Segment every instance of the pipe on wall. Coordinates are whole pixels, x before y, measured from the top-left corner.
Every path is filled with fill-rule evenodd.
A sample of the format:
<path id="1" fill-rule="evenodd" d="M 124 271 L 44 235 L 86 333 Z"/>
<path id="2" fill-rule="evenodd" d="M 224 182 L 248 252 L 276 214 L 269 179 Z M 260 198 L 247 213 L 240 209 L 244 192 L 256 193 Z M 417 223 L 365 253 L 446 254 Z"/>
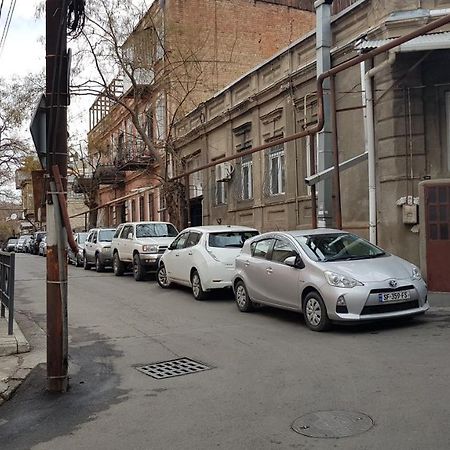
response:
<path id="1" fill-rule="evenodd" d="M 396 52 L 388 52 L 388 58 L 384 62 L 366 71 L 365 63 L 361 62 L 361 81 L 364 98 L 364 102 L 366 106 L 364 117 L 365 122 L 364 129 L 366 134 L 365 138 L 366 146 L 366 150 L 368 154 L 368 185 L 369 207 L 369 239 L 371 243 L 377 245 L 377 200 L 376 177 L 376 164 L 375 139 L 374 105 L 372 81 L 376 74 L 380 72 L 387 67 L 393 65 L 396 56 Z"/>

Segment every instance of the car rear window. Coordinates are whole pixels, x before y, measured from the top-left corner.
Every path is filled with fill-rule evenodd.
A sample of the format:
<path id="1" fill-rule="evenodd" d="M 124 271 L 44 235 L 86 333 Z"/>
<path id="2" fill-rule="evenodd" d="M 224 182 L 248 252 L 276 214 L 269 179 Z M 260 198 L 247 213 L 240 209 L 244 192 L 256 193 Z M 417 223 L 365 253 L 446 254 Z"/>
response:
<path id="1" fill-rule="evenodd" d="M 211 233 L 209 236 L 208 243 L 209 247 L 223 248 L 230 247 L 234 247 L 241 248 L 246 240 L 250 238 L 259 234 L 257 231 L 235 231 L 231 232 L 227 232 Z"/>

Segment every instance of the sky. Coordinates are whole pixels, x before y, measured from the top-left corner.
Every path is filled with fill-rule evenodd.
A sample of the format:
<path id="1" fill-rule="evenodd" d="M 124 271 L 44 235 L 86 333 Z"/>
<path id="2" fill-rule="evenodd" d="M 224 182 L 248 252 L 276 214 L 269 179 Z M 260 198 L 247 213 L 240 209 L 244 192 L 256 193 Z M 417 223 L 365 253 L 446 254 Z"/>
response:
<path id="1" fill-rule="evenodd" d="M 20 75 L 24 75 L 30 72 L 39 72 L 44 68 L 45 60 L 45 46 L 41 40 L 45 33 L 45 22 L 44 18 L 36 19 L 35 15 L 36 7 L 42 0 L 16 0 L 15 7 L 8 33 L 0 58 L 0 77 L 9 78 L 16 74 Z M 0 22 L 0 35 L 3 34 L 5 23 L 9 8 L 13 0 L 4 0 L 3 5 Z"/>

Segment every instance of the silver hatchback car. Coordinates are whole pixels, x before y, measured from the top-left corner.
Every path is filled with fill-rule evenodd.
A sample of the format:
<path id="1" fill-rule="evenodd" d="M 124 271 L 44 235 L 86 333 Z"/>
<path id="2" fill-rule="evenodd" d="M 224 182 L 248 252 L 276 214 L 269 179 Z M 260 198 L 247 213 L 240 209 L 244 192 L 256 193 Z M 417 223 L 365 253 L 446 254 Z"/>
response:
<path id="1" fill-rule="evenodd" d="M 252 310 L 255 303 L 303 312 L 307 326 L 314 331 L 326 330 L 332 321 L 350 322 L 381 319 L 422 314 L 430 308 L 427 299 L 427 287 L 418 268 L 409 262 L 388 253 L 355 235 L 344 231 L 329 229 L 266 233 L 245 242 L 241 252 L 236 261 L 236 273 L 233 280 L 233 288 L 238 308 L 244 312 Z"/>

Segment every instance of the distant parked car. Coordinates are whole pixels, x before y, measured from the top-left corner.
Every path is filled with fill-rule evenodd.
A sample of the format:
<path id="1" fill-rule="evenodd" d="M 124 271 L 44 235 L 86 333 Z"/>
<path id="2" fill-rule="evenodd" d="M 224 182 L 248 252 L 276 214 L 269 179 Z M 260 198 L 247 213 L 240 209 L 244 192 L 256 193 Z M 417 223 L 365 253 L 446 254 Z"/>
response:
<path id="1" fill-rule="evenodd" d="M 374 320 L 422 314 L 430 308 L 427 299 L 427 288 L 417 267 L 353 234 L 334 229 L 319 229 L 299 231 L 265 233 L 245 243 L 241 253 L 236 260 L 236 272 L 233 282 L 236 304 L 243 313 L 252 310 L 255 303 L 303 312 L 306 325 L 312 330 L 319 331 L 327 329 L 332 321 L 347 322 Z"/>
<path id="2" fill-rule="evenodd" d="M 38 251 L 38 255 L 43 256 L 47 256 L 47 244 L 46 239 L 47 241 L 47 235 L 43 236 L 40 242 Z"/>
<path id="3" fill-rule="evenodd" d="M 181 232 L 161 258 L 157 274 L 157 281 L 162 288 L 168 288 L 173 282 L 191 287 L 195 299 L 200 300 L 205 299 L 209 290 L 231 288 L 235 267 L 235 260 L 246 240 L 260 234 L 256 229 L 246 227 L 229 225 L 224 226 L 204 226 L 188 228 Z"/>
<path id="4" fill-rule="evenodd" d="M 155 222 L 132 222 L 119 225 L 113 239 L 112 245 L 113 268 L 115 276 L 121 276 L 127 268 L 132 268 L 134 277 L 136 281 L 140 281 L 144 279 L 146 273 L 150 271 L 156 272 L 159 259 L 177 235 L 178 231 L 173 224 L 166 222 Z"/>
<path id="5" fill-rule="evenodd" d="M 112 228 L 108 229 L 95 228 L 89 231 L 88 237 L 86 239 L 84 244 L 83 263 L 84 270 L 90 270 L 94 264 L 97 272 L 103 272 L 106 266 L 111 266 L 112 262 L 111 253 L 111 240 L 116 230 Z"/>
<path id="6" fill-rule="evenodd" d="M 33 238 L 32 242 L 30 245 L 31 249 L 31 253 L 36 255 L 39 254 L 39 246 L 42 239 L 47 233 L 44 231 L 37 231 L 39 232 L 35 232 Z"/>
<path id="7" fill-rule="evenodd" d="M 4 250 L 7 252 L 14 252 L 15 250 L 16 245 L 18 241 L 18 239 L 16 238 L 9 238 L 4 245 Z"/>
<path id="8" fill-rule="evenodd" d="M 78 249 L 76 255 L 69 246 L 67 253 L 67 258 L 69 264 L 73 263 L 76 267 L 82 267 L 84 260 L 84 256 L 85 242 L 89 234 L 88 232 L 79 232 L 74 234 L 74 239 L 77 245 Z"/>
<path id="9" fill-rule="evenodd" d="M 25 251 L 25 244 L 26 240 L 31 236 L 29 235 L 23 235 L 19 237 L 17 243 L 15 247 L 15 252 L 16 252 L 20 253 Z"/>

